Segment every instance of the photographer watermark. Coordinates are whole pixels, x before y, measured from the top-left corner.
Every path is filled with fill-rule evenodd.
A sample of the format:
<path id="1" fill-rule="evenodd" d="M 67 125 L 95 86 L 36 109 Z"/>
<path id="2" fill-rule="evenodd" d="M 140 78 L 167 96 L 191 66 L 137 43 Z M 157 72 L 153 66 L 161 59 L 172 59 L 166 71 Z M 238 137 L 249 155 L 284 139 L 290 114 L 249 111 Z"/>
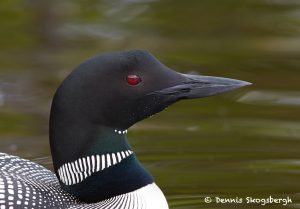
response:
<path id="1" fill-rule="evenodd" d="M 249 197 L 251 196 L 245 197 L 233 197 L 235 198 L 221 197 L 216 196 L 214 197 L 210 197 L 208 196 L 204 198 L 204 202 L 207 203 L 226 204 L 258 204 L 263 206 L 271 204 L 279 204 L 285 206 L 293 203 L 292 199 L 288 196 L 283 198 L 272 197 L 271 195 L 265 198 Z"/>

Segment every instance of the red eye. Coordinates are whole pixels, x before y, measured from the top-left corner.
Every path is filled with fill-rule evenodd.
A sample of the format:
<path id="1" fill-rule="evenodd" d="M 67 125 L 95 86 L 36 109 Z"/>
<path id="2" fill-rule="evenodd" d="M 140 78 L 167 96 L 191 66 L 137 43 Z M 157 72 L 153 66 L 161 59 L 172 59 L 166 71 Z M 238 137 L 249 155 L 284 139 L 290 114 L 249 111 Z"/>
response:
<path id="1" fill-rule="evenodd" d="M 139 84 L 141 82 L 141 78 L 139 76 L 135 75 L 128 75 L 126 79 L 128 84 L 132 86 Z"/>

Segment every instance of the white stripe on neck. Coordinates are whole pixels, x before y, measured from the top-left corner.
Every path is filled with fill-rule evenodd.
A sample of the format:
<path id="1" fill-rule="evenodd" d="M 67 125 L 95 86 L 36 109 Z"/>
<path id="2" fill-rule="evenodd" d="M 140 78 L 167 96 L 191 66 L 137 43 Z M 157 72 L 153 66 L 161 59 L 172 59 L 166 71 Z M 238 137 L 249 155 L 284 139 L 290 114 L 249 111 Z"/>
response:
<path id="1" fill-rule="evenodd" d="M 72 162 L 69 162 L 62 165 L 58 170 L 59 179 L 66 185 L 73 185 L 81 182 L 85 179 L 93 174 L 93 173 L 101 171 L 111 166 L 119 163 L 124 159 L 128 157 L 134 153 L 130 150 L 125 150 L 127 151 L 123 151 L 115 153 L 110 153 L 99 155 L 93 155 L 81 158 Z"/>

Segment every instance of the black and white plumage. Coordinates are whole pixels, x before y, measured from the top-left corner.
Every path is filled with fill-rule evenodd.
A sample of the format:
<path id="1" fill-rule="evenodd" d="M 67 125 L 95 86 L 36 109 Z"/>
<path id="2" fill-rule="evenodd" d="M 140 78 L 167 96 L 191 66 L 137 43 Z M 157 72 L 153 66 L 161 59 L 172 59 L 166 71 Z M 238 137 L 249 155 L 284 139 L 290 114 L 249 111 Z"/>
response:
<path id="1" fill-rule="evenodd" d="M 51 151 L 53 160 L 54 173 L 36 163 L 6 154 L 0 154 L 0 209 L 33 208 L 70 208 L 127 209 L 168 209 L 168 204 L 162 192 L 155 184 L 153 178 L 137 159 L 130 146 L 127 139 L 127 129 L 139 121 L 161 111 L 178 100 L 198 98 L 209 96 L 232 90 L 250 84 L 247 82 L 224 78 L 182 74 L 174 71 L 165 66 L 146 51 L 135 50 L 127 52 L 105 54 L 90 59 L 80 65 L 64 80 L 57 90 L 53 99 L 50 116 L 50 126 L 49 130 Z"/>
<path id="2" fill-rule="evenodd" d="M 6 154 L 2 153 L 0 155 L 0 209 L 27 208 L 67 208 L 77 203 L 76 198 L 62 190 L 56 177 L 52 172 L 42 166 L 30 161 Z"/>
<path id="3" fill-rule="evenodd" d="M 4 153 L 0 153 L 0 209 L 41 209 L 45 208 L 70 209 L 134 209 L 166 209 L 168 208 L 166 200 L 161 190 L 157 187 L 155 183 L 147 185 L 144 187 L 135 191 L 117 196 L 106 200 L 95 203 L 85 203 L 80 201 L 71 195 L 62 190 L 58 180 L 54 173 L 42 166 L 34 162 L 10 155 Z"/>
<path id="4" fill-rule="evenodd" d="M 72 162 L 68 162 L 62 165 L 58 170 L 58 174 L 59 178 L 64 184 L 69 185 L 73 185 L 81 182 L 85 179 L 92 175 L 94 173 L 103 171 L 105 169 L 109 168 L 109 167 L 117 164 L 128 157 L 134 153 L 130 150 L 124 150 L 126 151 L 122 151 L 114 153 L 108 153 L 100 155 L 93 155 L 80 158 L 79 159 Z"/>

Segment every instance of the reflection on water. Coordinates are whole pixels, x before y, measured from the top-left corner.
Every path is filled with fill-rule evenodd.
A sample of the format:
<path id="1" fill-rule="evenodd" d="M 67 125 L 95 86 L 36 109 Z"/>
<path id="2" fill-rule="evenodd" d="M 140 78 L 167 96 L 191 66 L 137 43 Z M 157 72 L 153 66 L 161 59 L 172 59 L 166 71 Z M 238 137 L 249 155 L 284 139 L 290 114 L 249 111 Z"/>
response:
<path id="1" fill-rule="evenodd" d="M 180 102 L 162 113 L 135 125 L 129 131 L 129 139 L 139 158 L 155 177 L 157 183 L 165 193 L 172 208 L 231 208 L 235 205 L 204 203 L 204 197 L 209 196 L 233 197 L 240 196 L 268 197 L 270 195 L 281 197 L 289 196 L 294 200 L 293 208 L 299 207 L 300 117 L 299 105 L 300 101 L 299 63 L 300 7 L 298 0 L 252 0 L 229 1 L 206 0 L 201 1 L 161 0 L 72 1 L 4 0 L 0 4 L 0 46 L 0 141 L 1 151 L 28 158 L 52 170 L 52 165 L 48 142 L 48 116 L 52 96 L 59 83 L 75 66 L 88 57 L 103 52 L 139 48 L 148 49 L 163 62 L 177 71 L 230 77 L 253 82 L 252 86 L 220 96 L 198 100 Z M 250 205 L 236 205 L 237 208 L 268 208 L 268 206 Z"/>
<path id="2" fill-rule="evenodd" d="M 251 91 L 246 94 L 238 100 L 238 101 L 251 104 L 270 105 L 294 105 L 299 106 L 300 104 L 300 92 L 284 92 L 264 91 Z"/>

